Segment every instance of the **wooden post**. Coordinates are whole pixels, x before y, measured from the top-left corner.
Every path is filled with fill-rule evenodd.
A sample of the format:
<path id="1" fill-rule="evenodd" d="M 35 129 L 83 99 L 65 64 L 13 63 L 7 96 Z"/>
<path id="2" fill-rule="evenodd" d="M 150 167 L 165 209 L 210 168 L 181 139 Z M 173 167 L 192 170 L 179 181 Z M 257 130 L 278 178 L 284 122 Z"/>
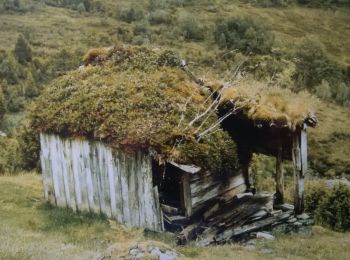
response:
<path id="1" fill-rule="evenodd" d="M 182 207 L 185 211 L 187 217 L 190 217 L 192 214 L 192 202 L 191 198 L 190 181 L 190 177 L 188 173 L 184 173 L 181 178 L 181 190 L 180 188 L 181 196 L 181 205 Z"/>
<path id="2" fill-rule="evenodd" d="M 295 194 L 294 198 L 295 210 L 295 214 L 299 214 L 303 213 L 304 209 L 304 176 L 306 172 L 307 168 L 307 140 L 306 127 L 305 127 L 299 131 L 298 131 L 293 134 L 293 160 L 294 164 L 295 186 Z"/>
<path id="3" fill-rule="evenodd" d="M 284 203 L 284 175 L 282 169 L 282 148 L 283 147 L 279 146 L 277 151 L 276 162 L 276 173 L 275 177 L 276 185 L 276 192 L 275 196 L 274 205 L 280 205 Z"/>
<path id="4" fill-rule="evenodd" d="M 250 163 L 245 164 L 241 165 L 242 172 L 244 179 L 244 180 L 246 187 L 247 192 L 248 190 L 249 192 L 252 187 L 252 184 L 250 178 Z"/>

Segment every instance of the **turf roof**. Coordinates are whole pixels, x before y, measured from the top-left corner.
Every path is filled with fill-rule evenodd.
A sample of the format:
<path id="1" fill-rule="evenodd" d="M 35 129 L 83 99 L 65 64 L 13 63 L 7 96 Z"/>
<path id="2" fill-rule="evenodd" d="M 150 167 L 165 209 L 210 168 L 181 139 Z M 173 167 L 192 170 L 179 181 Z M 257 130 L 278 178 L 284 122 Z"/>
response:
<path id="1" fill-rule="evenodd" d="M 311 118 L 316 121 L 314 115 L 315 111 L 315 107 L 317 103 L 316 99 L 307 92 L 303 92 L 295 93 L 288 89 L 283 89 L 279 87 L 268 86 L 266 83 L 251 81 L 243 81 L 228 88 L 223 89 L 220 102 L 222 107 L 226 106 L 229 108 L 234 105 L 242 107 L 240 115 L 247 119 L 252 121 L 256 124 L 268 124 L 269 126 L 286 127 L 293 131 L 295 129 L 299 126 L 303 125 L 305 121 Z M 318 122 L 312 122 L 316 124 Z"/>
<path id="2" fill-rule="evenodd" d="M 236 152 L 235 145 L 227 133 L 219 127 L 215 132 L 199 142 L 196 138 L 195 131 L 201 121 L 189 127 L 189 122 L 208 107 L 208 93 L 199 88 L 191 80 L 180 68 L 180 59 L 173 51 L 119 45 L 111 48 L 92 49 L 84 57 L 84 67 L 55 80 L 37 100 L 31 114 L 32 125 L 38 132 L 53 133 L 68 137 L 75 137 L 102 141 L 113 147 L 128 150 L 151 149 L 159 160 L 170 160 L 188 164 L 194 164 L 207 169 L 220 172 L 233 169 L 236 162 Z M 252 81 L 244 81 L 227 88 L 221 88 L 217 81 L 209 87 L 221 93 L 220 107 L 237 105 L 242 107 L 240 112 L 247 120 L 293 129 L 302 124 L 314 110 L 312 97 L 305 93 L 296 94 L 287 89 L 283 89 Z M 212 113 L 202 128 L 207 128 L 217 121 L 217 115 Z"/>
<path id="3" fill-rule="evenodd" d="M 36 102 L 31 114 L 32 126 L 39 132 L 52 133 L 67 137 L 84 138 L 92 140 L 100 140 L 113 147 L 129 151 L 142 149 L 146 150 L 151 149 L 157 153 L 156 157 L 161 160 L 172 160 L 181 163 L 194 164 L 207 169 L 220 172 L 233 169 L 235 165 L 235 144 L 224 131 L 220 129 L 200 142 L 196 140 L 194 132 L 198 125 L 189 126 L 189 122 L 200 112 L 205 110 L 207 95 L 196 86 L 179 67 L 179 60 L 176 54 L 170 51 L 153 50 L 140 47 L 116 46 L 118 47 L 91 50 L 85 57 L 85 67 L 67 74 L 55 80 L 43 93 Z M 218 120 L 214 112 L 209 118 L 204 127 L 211 125 Z"/>

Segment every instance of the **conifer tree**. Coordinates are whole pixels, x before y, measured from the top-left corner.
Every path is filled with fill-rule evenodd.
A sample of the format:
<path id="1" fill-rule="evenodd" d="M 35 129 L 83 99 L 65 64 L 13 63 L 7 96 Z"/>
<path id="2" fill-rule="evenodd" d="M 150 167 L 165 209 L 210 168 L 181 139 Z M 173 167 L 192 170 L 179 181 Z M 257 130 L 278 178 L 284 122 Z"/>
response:
<path id="1" fill-rule="evenodd" d="M 0 88 L 0 124 L 7 110 L 7 106 L 4 94 L 1 85 Z"/>
<path id="2" fill-rule="evenodd" d="M 27 74 L 27 78 L 25 84 L 25 90 L 24 88 L 25 95 L 27 98 L 31 98 L 35 97 L 39 95 L 39 90 L 33 77 L 32 73 L 29 71 Z"/>
<path id="3" fill-rule="evenodd" d="M 16 43 L 14 52 L 17 59 L 19 63 L 23 64 L 26 62 L 30 62 L 32 59 L 32 51 L 29 45 L 29 44 L 23 36 L 21 33 L 18 38 Z"/>

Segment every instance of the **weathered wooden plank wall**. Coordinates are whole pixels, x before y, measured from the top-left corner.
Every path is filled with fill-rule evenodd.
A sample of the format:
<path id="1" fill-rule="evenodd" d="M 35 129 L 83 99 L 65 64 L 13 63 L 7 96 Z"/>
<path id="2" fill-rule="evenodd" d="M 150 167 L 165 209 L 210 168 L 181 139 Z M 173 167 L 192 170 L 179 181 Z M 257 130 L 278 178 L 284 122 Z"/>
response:
<path id="1" fill-rule="evenodd" d="M 214 198 L 221 196 L 229 197 L 233 197 L 239 193 L 244 191 L 246 188 L 244 177 L 242 173 L 232 176 L 228 176 L 225 178 L 217 178 L 217 176 L 208 172 L 203 172 L 191 175 L 189 182 L 189 186 L 191 202 L 191 213 L 193 213 L 205 206 L 208 201 Z"/>
<path id="2" fill-rule="evenodd" d="M 60 207 L 68 207 L 80 211 L 87 211 L 104 214 L 120 223 L 147 228 L 160 232 L 164 229 L 157 187 L 153 187 L 151 158 L 146 154 L 139 152 L 131 154 L 127 154 L 120 151 L 115 151 L 99 142 L 91 142 L 80 140 L 65 139 L 55 135 L 40 134 L 41 148 L 41 160 L 45 199 L 51 203 Z"/>

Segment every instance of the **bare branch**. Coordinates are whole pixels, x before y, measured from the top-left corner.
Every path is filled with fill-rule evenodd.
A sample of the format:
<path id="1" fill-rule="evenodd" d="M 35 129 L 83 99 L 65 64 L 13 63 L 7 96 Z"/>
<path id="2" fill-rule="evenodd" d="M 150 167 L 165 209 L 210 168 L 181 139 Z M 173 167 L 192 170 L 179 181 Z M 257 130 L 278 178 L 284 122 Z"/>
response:
<path id="1" fill-rule="evenodd" d="M 248 101 L 242 105 L 238 107 L 234 105 L 234 107 L 228 112 L 223 116 L 221 117 L 208 128 L 204 131 L 198 135 L 198 140 L 202 139 L 205 136 L 209 133 L 211 132 L 218 126 L 227 118 L 231 115 L 235 113 L 239 110 L 241 109 L 248 104 Z"/>

